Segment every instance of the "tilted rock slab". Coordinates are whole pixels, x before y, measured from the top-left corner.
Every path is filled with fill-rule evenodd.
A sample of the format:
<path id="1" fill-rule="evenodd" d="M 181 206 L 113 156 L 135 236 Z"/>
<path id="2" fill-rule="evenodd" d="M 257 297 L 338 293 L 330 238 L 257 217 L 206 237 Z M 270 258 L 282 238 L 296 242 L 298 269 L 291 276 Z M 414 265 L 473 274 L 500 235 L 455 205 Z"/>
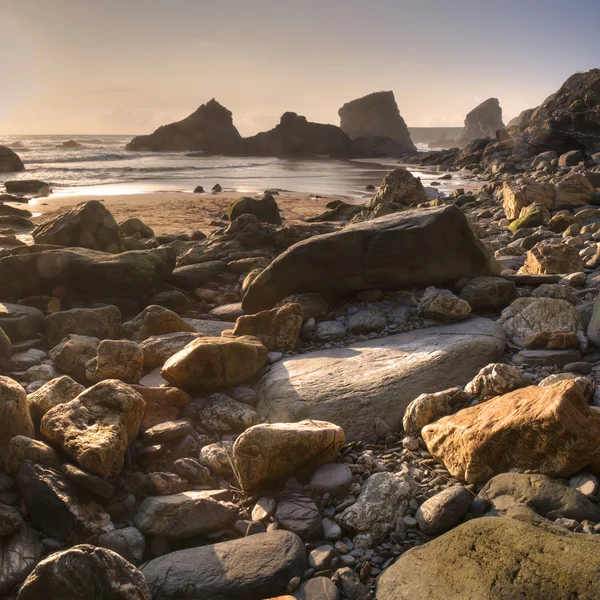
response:
<path id="1" fill-rule="evenodd" d="M 30 415 L 26 392 L 21 385 L 11 378 L 7 377 L 0 377 L 0 421 L 2 425 L 0 429 L 0 456 L 4 464 L 7 457 L 9 442 L 15 436 L 22 435 L 30 438 L 34 438 L 34 426 Z"/>
<path id="2" fill-rule="evenodd" d="M 315 419 L 332 422 L 342 427 L 347 439 L 355 439 L 373 434 L 375 417 L 380 417 L 393 429 L 400 428 L 406 407 L 420 394 L 440 391 L 469 382 L 483 366 L 496 361 L 503 355 L 505 339 L 502 327 L 489 319 L 473 319 L 452 325 L 425 329 L 362 342 L 346 348 L 324 350 L 302 354 L 276 363 L 257 385 L 259 415 L 273 422 L 289 423 L 306 419 Z"/>
<path id="3" fill-rule="evenodd" d="M 246 430 L 236 441 L 233 447 L 233 456 L 234 466 L 243 490 L 252 490 L 267 482 L 272 482 L 293 474 L 300 467 L 311 464 L 319 465 L 334 461 L 345 441 L 343 429 L 331 423 L 313 420 L 296 423 L 260 424 Z"/>
<path id="4" fill-rule="evenodd" d="M 191 548 L 171 553 L 152 560 L 140 568 L 153 594 L 153 600 L 166 600 L 171 598 L 213 600 L 237 599 L 242 600 L 261 600 L 275 596 L 282 592 L 292 578 L 302 575 L 307 567 L 306 549 L 299 537 L 288 531 L 273 531 L 213 545 Z"/>
<path id="5" fill-rule="evenodd" d="M 562 600 L 568 598 L 583 600 L 596 600 L 598 596 L 597 574 L 600 570 L 600 541 L 594 536 L 574 534 L 549 524 L 535 524 L 507 517 L 487 517 L 472 520 L 454 529 L 435 540 L 404 553 L 398 561 L 383 573 L 378 585 L 377 600 L 455 600 L 478 599 L 497 600 L 523 598 L 545 600 Z"/>
<path id="6" fill-rule="evenodd" d="M 581 387 L 576 381 L 568 380 L 546 387 L 530 386 L 490 400 L 441 419 L 424 427 L 421 433 L 429 451 L 442 462 L 453 476 L 470 483 L 484 483 L 494 476 L 514 468 L 534 471 L 551 476 L 569 476 L 587 467 L 600 468 L 600 409 L 588 406 Z"/>
<path id="7" fill-rule="evenodd" d="M 85 470 L 103 477 L 117 476 L 123 467 L 125 453 L 127 448 L 135 439 L 146 407 L 142 396 L 129 386 L 117 380 L 105 380 L 88 389 L 69 402 L 58 405 L 48 411 L 41 420 L 41 434 L 52 442 L 62 447 Z"/>
<path id="8" fill-rule="evenodd" d="M 250 284 L 242 303 L 245 313 L 253 313 L 270 308 L 279 301 L 293 294 L 308 292 L 319 292 L 338 296 L 367 289 L 381 288 L 424 287 L 443 284 L 464 277 L 470 278 L 499 273 L 498 265 L 474 234 L 464 214 L 454 205 L 440 208 L 412 210 L 389 215 L 361 223 L 350 225 L 339 231 L 315 236 L 293 245 L 278 257 Z"/>

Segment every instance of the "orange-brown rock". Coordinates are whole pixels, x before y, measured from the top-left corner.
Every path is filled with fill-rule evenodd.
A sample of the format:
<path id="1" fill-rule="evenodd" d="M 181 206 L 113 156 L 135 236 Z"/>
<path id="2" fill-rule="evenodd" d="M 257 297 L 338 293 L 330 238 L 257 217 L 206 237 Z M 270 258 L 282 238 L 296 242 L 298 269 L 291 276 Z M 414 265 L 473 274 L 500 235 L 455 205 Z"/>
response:
<path id="1" fill-rule="evenodd" d="M 177 420 L 181 411 L 192 399 L 190 395 L 183 391 L 175 387 L 148 387 L 140 385 L 132 385 L 131 387 L 141 395 L 145 402 L 145 409 L 141 424 L 140 429 L 145 430 L 163 422 Z"/>
<path id="2" fill-rule="evenodd" d="M 535 246 L 527 253 L 525 264 L 519 269 L 519 274 L 568 274 L 583 271 L 584 266 L 583 261 L 576 249 L 563 243 L 542 243 Z"/>
<path id="3" fill-rule="evenodd" d="M 549 332 L 544 331 L 534 333 L 525 339 L 524 345 L 526 349 L 568 349 L 579 348 L 580 342 L 578 336 L 575 332 Z"/>
<path id="4" fill-rule="evenodd" d="M 301 306 L 295 303 L 285 305 L 280 308 L 276 308 L 260 312 L 253 315 L 244 315 L 238 318 L 231 335 L 236 337 L 249 335 L 258 338 L 269 351 L 287 351 L 292 350 L 297 346 L 303 322 L 303 316 Z"/>
<path id="5" fill-rule="evenodd" d="M 453 476 L 471 483 L 483 483 L 495 475 L 516 468 L 535 471 L 546 475 L 566 477 L 587 468 L 600 468 L 600 409 L 588 406 L 581 387 L 575 381 L 563 381 L 548 387 L 527 387 L 462 410 L 455 414 L 441 419 L 423 428 L 422 436 L 431 454 L 442 462 Z"/>

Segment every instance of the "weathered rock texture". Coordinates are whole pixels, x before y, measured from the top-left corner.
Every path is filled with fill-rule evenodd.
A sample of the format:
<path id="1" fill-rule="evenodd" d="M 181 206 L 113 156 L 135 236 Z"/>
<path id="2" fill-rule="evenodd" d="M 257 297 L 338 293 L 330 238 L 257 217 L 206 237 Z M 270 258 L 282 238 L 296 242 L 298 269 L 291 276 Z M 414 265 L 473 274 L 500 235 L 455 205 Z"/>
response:
<path id="1" fill-rule="evenodd" d="M 283 253 L 251 283 L 241 304 L 248 314 L 271 308 L 275 303 L 292 294 L 310 292 L 338 295 L 369 289 L 437 285 L 461 278 L 496 274 L 498 267 L 471 229 L 463 213 L 455 206 L 407 211 L 348 226 L 337 232 L 316 236 L 296 244 Z"/>
<path id="2" fill-rule="evenodd" d="M 504 351 L 504 334 L 500 326 L 487 319 L 473 319 L 460 324 L 417 331 L 359 343 L 346 348 L 317 351 L 286 359 L 275 364 L 257 385 L 259 415 L 273 422 L 292 422 L 304 419 L 316 419 L 333 422 L 342 427 L 349 440 L 373 434 L 375 417 L 381 417 L 391 428 L 400 428 L 406 406 L 422 393 L 436 392 L 470 381 L 482 367 L 499 359 Z"/>
<path id="3" fill-rule="evenodd" d="M 404 120 L 401 116 L 392 90 L 373 93 L 345 104 L 338 111 L 341 122 L 340 127 L 350 138 L 355 139 L 364 136 L 370 136 L 387 137 L 404 146 L 407 153 L 415 153 L 417 150 L 411 139 L 408 129 Z"/>
<path id="4" fill-rule="evenodd" d="M 465 120 L 465 127 L 461 137 L 468 141 L 488 137 L 495 138 L 497 130 L 504 128 L 504 124 L 502 120 L 502 110 L 497 98 L 489 98 L 480 104 L 467 114 Z"/>
<path id="5" fill-rule="evenodd" d="M 5 146 L 0 146 L 0 172 L 4 173 L 9 172 L 24 171 L 25 169 L 24 165 L 22 161 L 18 155 L 11 149 Z"/>

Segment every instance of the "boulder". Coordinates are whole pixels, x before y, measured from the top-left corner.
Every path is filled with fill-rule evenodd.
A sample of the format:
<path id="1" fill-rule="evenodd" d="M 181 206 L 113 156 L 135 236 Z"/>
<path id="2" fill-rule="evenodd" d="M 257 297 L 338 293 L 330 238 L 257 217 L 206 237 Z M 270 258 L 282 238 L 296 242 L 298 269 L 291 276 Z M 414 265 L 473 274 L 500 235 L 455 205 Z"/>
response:
<path id="1" fill-rule="evenodd" d="M 575 381 L 567 380 L 548 387 L 527 387 L 462 410 L 424 427 L 421 433 L 430 453 L 444 464 L 453 476 L 470 483 L 484 483 L 497 474 L 517 468 L 531 470 L 551 476 L 569 476 L 587 467 L 597 468 L 600 464 L 595 440 L 600 433 L 600 409 L 588 406 L 582 389 Z"/>
<path id="2" fill-rule="evenodd" d="M 399 473 L 380 472 L 370 476 L 361 490 L 356 502 L 336 515 L 336 521 L 346 530 L 354 534 L 354 545 L 363 548 L 371 548 L 382 542 L 386 535 L 395 530 L 397 522 L 402 519 L 408 509 L 412 490 L 412 486 L 408 478 Z"/>
<path id="3" fill-rule="evenodd" d="M 42 418 L 50 409 L 59 404 L 72 400 L 85 390 L 84 386 L 76 382 L 67 375 L 50 380 L 34 392 L 28 395 L 27 400 L 31 417 L 35 427 L 38 429 Z"/>
<path id="4" fill-rule="evenodd" d="M 98 540 L 98 546 L 109 549 L 123 557 L 127 561 L 135 565 L 140 564 L 143 560 L 146 543 L 144 535 L 135 527 L 124 527 L 124 528 L 107 532 L 101 535 Z"/>
<path id="5" fill-rule="evenodd" d="M 0 173 L 23 171 L 25 170 L 25 166 L 19 156 L 11 149 L 6 146 L 0 146 Z"/>
<path id="6" fill-rule="evenodd" d="M 39 563 L 28 577 L 19 591 L 17 600 L 37 600 L 41 598 L 45 600 L 89 600 L 151 600 L 152 596 L 143 575 L 131 564 L 118 554 L 108 549 L 82 544 L 51 555 Z"/>
<path id="7" fill-rule="evenodd" d="M 260 424 L 246 430 L 236 441 L 233 447 L 233 460 L 236 474 L 242 489 L 249 491 L 292 475 L 300 468 L 309 465 L 318 465 L 334 461 L 344 443 L 344 431 L 332 423 L 311 420 L 292 423 Z"/>
<path id="8" fill-rule="evenodd" d="M 182 332 L 196 333 L 194 326 L 184 320 L 176 313 L 164 307 L 155 305 L 150 305 L 133 319 L 123 324 L 123 333 L 132 340 L 141 341 L 148 339 L 149 337 Z"/>
<path id="9" fill-rule="evenodd" d="M 460 278 L 495 274 L 498 266 L 475 236 L 462 212 L 455 205 L 440 208 L 407 211 L 348 226 L 337 232 L 315 236 L 294 245 L 275 259 L 248 287 L 242 305 L 246 313 L 253 313 L 270 308 L 280 300 L 295 293 L 318 292 L 325 294 L 342 295 L 363 290 L 441 285 Z"/>
<path id="10" fill-rule="evenodd" d="M 24 460 L 30 460 L 35 463 L 56 469 L 60 469 L 60 461 L 55 451 L 49 446 L 43 442 L 21 435 L 12 437 L 9 443 L 4 462 L 5 471 L 10 474 L 16 474 Z"/>
<path id="11" fill-rule="evenodd" d="M 257 376 L 265 364 L 267 357 L 267 349 L 258 339 L 248 336 L 236 338 L 226 338 L 206 337 L 197 339 L 169 358 L 162 369 L 161 374 L 170 384 L 192 392 L 210 392 L 245 383 Z"/>
<path id="12" fill-rule="evenodd" d="M 294 533 L 303 540 L 308 541 L 315 538 L 320 539 L 323 534 L 323 527 L 318 507 L 311 498 L 299 492 L 292 492 L 284 491 L 277 504 L 274 517 L 280 528 Z"/>
<path id="13" fill-rule="evenodd" d="M 133 151 L 177 152 L 206 150 L 216 154 L 224 153 L 229 154 L 239 151 L 241 136 L 233 124 L 232 113 L 213 99 L 199 107 L 196 111 L 181 121 L 159 127 L 153 134 L 134 137 L 127 145 L 125 149 Z"/>
<path id="14" fill-rule="evenodd" d="M 107 210 L 103 203 L 97 200 L 91 200 L 77 205 L 73 208 L 47 221 L 36 227 L 32 234 L 36 244 L 44 244 L 71 247 L 78 247 L 114 253 L 120 252 L 121 246 L 121 241 L 117 224 L 111 213 Z"/>
<path id="15" fill-rule="evenodd" d="M 458 321 L 463 320 L 469 316 L 471 312 L 471 307 L 466 301 L 455 296 L 450 290 L 444 289 L 439 289 L 434 287 L 430 287 L 426 289 L 417 309 L 418 315 L 426 319 L 431 319 L 441 321 Z"/>
<path id="16" fill-rule="evenodd" d="M 511 220 L 519 218 L 523 208 L 535 204 L 545 207 L 549 209 L 553 207 L 555 193 L 554 188 L 551 184 L 543 184 L 531 179 L 528 179 L 521 182 L 505 181 L 502 188 L 503 206 L 506 217 Z"/>
<path id="17" fill-rule="evenodd" d="M 201 337 L 206 336 L 195 331 L 194 332 L 182 331 L 157 335 L 153 335 L 138 343 L 144 355 L 144 368 L 151 369 L 161 366 L 172 356 L 181 350 L 191 342 Z M 225 330 L 231 325 L 227 323 L 223 330 Z M 221 331 L 216 331 L 213 335 L 221 334 Z"/>
<path id="18" fill-rule="evenodd" d="M 151 294 L 168 279 L 175 265 L 175 254 L 172 248 L 164 247 L 150 250 L 125 252 L 118 254 L 113 254 L 80 248 L 48 250 L 26 254 L 13 254 L 0 259 L 0 297 L 5 298 L 9 296 L 21 298 L 29 296 L 50 295 L 55 293 L 68 294 L 91 299 L 99 296 L 122 297 L 134 299 Z"/>
<path id="19" fill-rule="evenodd" d="M 259 339 L 269 351 L 290 351 L 296 348 L 299 342 L 302 325 L 304 320 L 301 307 L 297 304 L 287 304 L 282 307 L 260 312 L 253 315 L 242 315 L 237 319 L 231 335 L 236 337 L 243 336 L 253 336 Z"/>
<path id="20" fill-rule="evenodd" d="M 384 178 L 380 187 L 375 196 L 366 202 L 366 208 L 372 210 L 383 204 L 394 204 L 406 206 L 414 206 L 428 201 L 429 199 L 420 179 L 412 175 L 407 169 L 402 168 L 398 168 L 388 172 Z"/>
<path id="21" fill-rule="evenodd" d="M 519 298 L 503 311 L 501 317 L 498 322 L 503 326 L 507 336 L 514 344 L 520 347 L 524 347 L 525 341 L 533 335 L 541 332 L 548 333 L 576 333 L 582 330 L 581 316 L 571 303 L 564 300 L 549 298 Z"/>
<path id="22" fill-rule="evenodd" d="M 79 308 L 52 313 L 46 317 L 46 328 L 49 346 L 54 347 L 70 334 L 97 338 L 101 340 L 108 339 L 115 339 L 121 337 L 121 311 L 115 306 L 106 306 L 92 309 Z"/>
<path id="23" fill-rule="evenodd" d="M 518 274 L 569 274 L 583 271 L 584 267 L 583 261 L 575 248 L 562 243 L 538 243 L 532 249 L 528 251 L 524 265 L 519 270 Z"/>
<path id="24" fill-rule="evenodd" d="M 502 309 L 511 304 L 517 297 L 517 290 L 515 282 L 498 277 L 476 277 L 463 286 L 460 292 L 460 298 L 467 301 L 473 311 L 480 311 L 484 312 Z"/>
<path id="25" fill-rule="evenodd" d="M 75 543 L 94 542 L 102 531 L 110 522 L 110 518 L 95 501 L 87 500 L 79 500 L 69 482 L 56 470 L 25 460 L 19 468 L 17 479 L 24 504 L 34 525 L 45 535 L 70 544 Z"/>
<path id="26" fill-rule="evenodd" d="M 292 533 L 284 531 L 274 531 L 212 545 L 180 550 L 149 561 L 140 568 L 150 588 L 156 590 L 154 600 L 166 600 L 175 596 L 184 599 L 222 600 L 226 598 L 237 598 L 247 600 L 262 600 L 276 595 L 282 592 L 291 579 L 302 576 L 307 567 L 306 551 L 301 540 Z"/>
<path id="27" fill-rule="evenodd" d="M 141 385 L 132 385 L 133 389 L 141 395 L 145 403 L 145 409 L 140 428 L 144 430 L 152 427 L 163 422 L 177 419 L 181 411 L 193 399 L 188 394 L 177 388 L 171 387 L 148 387 Z"/>
<path id="28" fill-rule="evenodd" d="M 129 237 L 138 234 L 142 239 L 146 239 L 154 237 L 154 231 L 139 219 L 134 217 L 131 217 L 122 222 L 118 226 L 119 234 L 123 237 Z"/>
<path id="29" fill-rule="evenodd" d="M 170 283 L 175 286 L 183 289 L 190 290 L 201 287 L 207 283 L 216 279 L 219 274 L 226 270 L 227 266 L 224 262 L 218 261 L 210 261 L 201 263 L 182 266 L 178 267 L 174 270 L 170 279 Z"/>
<path id="30" fill-rule="evenodd" d="M 392 91 L 381 91 L 372 93 L 344 104 L 338 111 L 341 129 L 352 139 L 368 136 L 386 137 L 401 145 L 404 152 L 408 154 L 416 153 L 417 149 L 411 139 L 407 126 L 401 116 Z"/>
<path id="31" fill-rule="evenodd" d="M 502 513 L 517 505 L 524 505 L 534 509 L 537 513 L 551 520 L 562 518 L 574 519 L 580 522 L 586 520 L 596 522 L 600 521 L 600 508 L 580 492 L 565 485 L 559 481 L 540 474 L 502 473 L 492 478 L 479 493 L 479 497 L 489 503 L 493 509 Z"/>
<path id="32" fill-rule="evenodd" d="M 58 345 L 51 349 L 49 356 L 55 366 L 63 372 L 68 374 L 81 381 L 86 381 L 86 364 L 97 356 L 97 349 L 100 343 L 99 338 L 83 336 L 72 334 L 63 339 Z"/>
<path id="33" fill-rule="evenodd" d="M 574 173 L 558 182 L 556 186 L 556 197 L 553 206 L 553 210 L 566 209 L 572 209 L 591 204 L 596 191 L 594 187 L 582 173 Z"/>
<path id="34" fill-rule="evenodd" d="M 116 476 L 122 470 L 126 449 L 135 440 L 143 416 L 145 405 L 143 398 L 129 386 L 117 380 L 105 380 L 93 386 L 69 402 L 55 406 L 46 413 L 41 422 L 41 432 L 48 440 L 58 445 L 77 461 L 82 468 L 92 473 L 105 477 Z"/>
<path id="35" fill-rule="evenodd" d="M 104 340 L 98 345 L 97 356 L 86 363 L 86 377 L 90 382 L 95 383 L 109 379 L 117 379 L 127 383 L 137 383 L 142 377 L 144 362 L 143 352 L 135 342 L 124 340 Z"/>
<path id="36" fill-rule="evenodd" d="M 476 396 L 481 400 L 486 400 L 489 398 L 506 394 L 522 386 L 524 381 L 521 371 L 515 366 L 502 363 L 492 363 L 484 367 L 465 387 L 465 391 L 470 394 Z"/>
<path id="37" fill-rule="evenodd" d="M 12 343 L 35 338 L 44 331 L 45 326 L 43 313 L 39 309 L 25 305 L 5 303 L 0 303 L 0 326 Z"/>
<path id="38" fill-rule="evenodd" d="M 249 197 L 244 197 L 233 202 L 228 209 L 228 216 L 230 221 L 235 221 L 241 214 L 252 214 L 256 216 L 259 221 L 273 224 L 280 225 L 282 221 L 279 212 L 279 208 L 274 198 L 271 194 L 265 194 L 262 198 L 256 199 Z"/>
<path id="39" fill-rule="evenodd" d="M 487 137 L 495 138 L 497 130 L 504 128 L 502 117 L 502 110 L 497 98 L 489 98 L 477 106 L 466 115 L 464 123 L 465 127 L 459 138 L 469 141 Z"/>
<path id="40" fill-rule="evenodd" d="M 257 385 L 259 415 L 271 421 L 288 423 L 304 419 L 317 419 L 336 423 L 342 427 L 348 440 L 372 435 L 375 418 L 380 417 L 393 429 L 399 429 L 406 408 L 419 394 L 439 391 L 470 381 L 482 367 L 499 359 L 504 351 L 504 334 L 500 326 L 487 319 L 473 319 L 458 324 L 421 330 L 363 342 L 344 348 L 311 352 L 277 362 Z M 353 382 L 341 387 L 339 382 Z"/>
<path id="41" fill-rule="evenodd" d="M 587 72 L 577 73 L 568 78 L 558 91 L 551 95 L 532 113 L 522 137 L 538 150 L 553 150 L 561 154 L 570 150 L 582 150 L 591 154 L 600 151 L 600 117 L 597 110 L 600 99 L 600 69 L 593 69 Z"/>
<path id="42" fill-rule="evenodd" d="M 48 195 L 51 191 L 49 184 L 43 181 L 35 179 L 20 179 L 16 180 L 8 180 L 3 182 L 7 193 L 10 194 L 15 194 Z"/>
<path id="43" fill-rule="evenodd" d="M 223 492 L 215 491 L 186 491 L 178 494 L 146 498 L 139 507 L 134 518 L 134 524 L 143 534 L 166 537 L 171 540 L 182 540 L 205 534 L 228 527 L 237 517 L 238 511 L 233 505 L 219 501 L 218 496 Z"/>
<path id="44" fill-rule="evenodd" d="M 378 584 L 377 600 L 460 600 L 468 598 L 508 599 L 521 598 L 560 600 L 570 597 L 592 600 L 597 597 L 596 574 L 600 568 L 600 559 L 598 555 L 599 542 L 596 537 L 571 533 L 549 524 L 525 522 L 505 517 L 472 519 L 435 540 L 404 553 L 397 562 L 384 572 Z"/>
<path id="45" fill-rule="evenodd" d="M 472 495 L 465 487 L 459 486 L 451 486 L 426 500 L 417 510 L 415 517 L 422 532 L 429 536 L 434 536 L 439 535 L 451 529 L 460 523 L 468 511 L 473 499 Z"/>
<path id="46" fill-rule="evenodd" d="M 27 399 L 27 395 L 23 387 L 14 380 L 10 378 L 0 376 L 0 421 L 3 425 L 0 429 L 0 456 L 5 466 L 8 453 L 9 443 L 14 436 L 24 436 L 30 438 L 34 438 L 34 429 L 29 410 Z"/>

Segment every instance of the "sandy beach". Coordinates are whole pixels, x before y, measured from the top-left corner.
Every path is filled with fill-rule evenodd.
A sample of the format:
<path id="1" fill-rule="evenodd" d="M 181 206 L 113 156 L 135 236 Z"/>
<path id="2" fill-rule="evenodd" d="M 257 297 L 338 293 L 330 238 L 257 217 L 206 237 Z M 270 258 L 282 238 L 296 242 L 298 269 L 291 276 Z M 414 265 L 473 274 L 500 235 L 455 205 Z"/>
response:
<path id="1" fill-rule="evenodd" d="M 67 210 L 78 203 L 93 200 L 102 200 L 118 222 L 131 217 L 137 217 L 154 230 L 156 234 L 181 233 L 189 233 L 200 230 L 207 234 L 216 227 L 209 224 L 214 221 L 221 221 L 227 210 L 228 204 L 244 195 L 226 192 L 215 194 L 197 194 L 181 192 L 151 192 L 147 193 L 104 196 L 100 195 L 68 196 L 52 195 L 46 198 L 41 198 L 31 201 L 29 207 L 35 215 L 34 222 L 39 223 Z M 291 192 L 281 192 L 275 198 L 281 210 L 282 219 L 289 221 L 308 218 L 324 212 L 327 202 L 338 199 L 353 203 L 353 200 L 339 196 L 323 197 Z"/>

